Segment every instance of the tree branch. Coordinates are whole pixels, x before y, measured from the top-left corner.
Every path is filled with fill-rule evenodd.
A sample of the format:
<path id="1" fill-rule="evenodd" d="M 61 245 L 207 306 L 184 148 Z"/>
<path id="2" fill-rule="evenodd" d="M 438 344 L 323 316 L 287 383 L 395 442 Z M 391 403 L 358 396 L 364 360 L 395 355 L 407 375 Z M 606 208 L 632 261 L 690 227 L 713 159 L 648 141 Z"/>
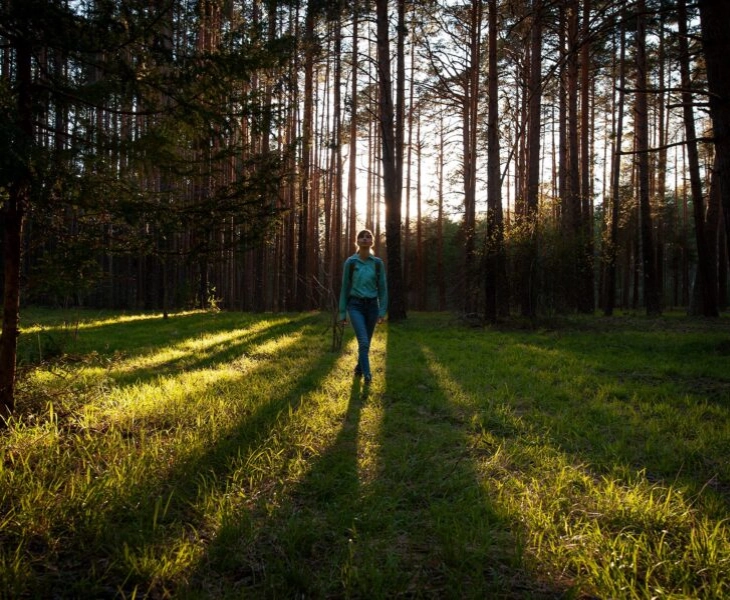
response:
<path id="1" fill-rule="evenodd" d="M 622 87 L 616 86 L 615 90 L 620 92 L 629 93 L 647 93 L 656 94 L 668 92 L 684 93 L 688 92 L 694 94 L 698 94 L 708 96 L 714 95 L 709 90 L 689 89 L 672 87 L 662 88 L 643 89 Z"/>
<path id="2" fill-rule="evenodd" d="M 685 145 L 692 142 L 695 143 L 712 143 L 715 141 L 714 137 L 700 137 L 693 140 L 685 140 L 656 147 L 643 150 L 622 151 L 617 153 L 619 155 L 635 155 L 656 152 L 670 148 Z"/>

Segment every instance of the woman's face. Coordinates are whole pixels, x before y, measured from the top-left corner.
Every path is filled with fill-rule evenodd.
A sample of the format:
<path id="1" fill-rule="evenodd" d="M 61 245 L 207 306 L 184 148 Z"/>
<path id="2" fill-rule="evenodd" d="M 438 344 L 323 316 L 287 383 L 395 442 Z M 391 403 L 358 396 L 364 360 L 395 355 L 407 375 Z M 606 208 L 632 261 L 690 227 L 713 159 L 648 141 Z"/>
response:
<path id="1" fill-rule="evenodd" d="M 358 234 L 357 243 L 359 247 L 365 247 L 369 248 L 373 242 L 372 234 L 368 232 L 362 232 Z"/>

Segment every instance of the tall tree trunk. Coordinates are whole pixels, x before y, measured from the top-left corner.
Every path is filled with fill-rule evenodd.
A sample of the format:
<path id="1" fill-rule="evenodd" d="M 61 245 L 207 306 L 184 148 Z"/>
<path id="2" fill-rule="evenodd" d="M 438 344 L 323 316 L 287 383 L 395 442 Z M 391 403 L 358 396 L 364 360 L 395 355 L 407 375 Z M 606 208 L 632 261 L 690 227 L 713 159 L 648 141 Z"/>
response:
<path id="1" fill-rule="evenodd" d="M 405 161 L 405 209 L 403 267 L 403 284 L 409 306 L 414 306 L 413 299 L 413 292 L 418 293 L 417 284 L 412 275 L 414 271 L 412 259 L 411 220 L 412 167 L 413 159 L 414 99 L 414 92 L 413 77 L 415 69 L 415 49 L 411 46 L 409 70 L 411 78 L 409 86 L 407 118 L 407 153 Z M 418 299 L 415 305 L 419 306 Z"/>
<path id="2" fill-rule="evenodd" d="M 444 263 L 444 243 L 443 232 L 444 210 L 445 165 L 446 161 L 445 154 L 445 135 L 446 137 L 443 112 L 440 118 L 438 156 L 438 190 L 437 195 L 438 201 L 437 224 L 437 245 L 436 274 L 438 294 L 438 310 L 442 311 L 446 309 L 447 304 L 446 297 L 446 287 Z"/>
<path id="3" fill-rule="evenodd" d="M 539 178 L 540 157 L 542 80 L 541 72 L 542 62 L 542 0 L 534 0 L 532 7 L 532 19 L 530 39 L 530 61 L 528 109 L 526 211 L 524 223 L 527 234 L 524 262 L 521 268 L 522 289 L 521 298 L 521 310 L 523 316 L 532 318 L 536 316 L 537 283 L 538 237 Z"/>
<path id="4" fill-rule="evenodd" d="M 580 131 L 581 163 L 580 167 L 581 181 L 580 188 L 581 210 L 581 245 L 579 249 L 578 276 L 581 291 L 578 298 L 577 307 L 580 313 L 592 314 L 595 308 L 594 278 L 592 209 L 591 200 L 592 191 L 591 184 L 591 161 L 590 124 L 591 120 L 590 91 L 590 55 L 589 28 L 591 4 L 590 0 L 584 0 L 583 5 L 580 63 L 581 124 Z"/>
<path id="5" fill-rule="evenodd" d="M 280 267 L 283 272 L 280 285 L 284 295 L 282 305 L 286 311 L 293 311 L 297 309 L 297 263 L 299 259 L 297 252 L 297 211 L 298 201 L 297 192 L 299 182 L 293 181 L 287 185 L 282 200 L 284 215 L 281 231 L 282 239 L 282 253 Z M 287 89 L 285 104 L 289 107 L 284 138 L 284 143 L 293 145 L 299 137 L 298 107 L 302 101 L 299 83 L 299 74 L 302 67 L 300 53 L 296 53 L 294 60 L 290 64 L 288 75 L 293 84 Z M 296 17 L 290 20 L 288 31 L 288 35 L 297 38 L 301 35 L 299 13 L 297 8 Z M 287 169 L 294 174 L 298 168 L 296 156 L 292 152 L 287 160 Z"/>
<path id="6" fill-rule="evenodd" d="M 699 0 L 699 5 L 703 45 L 709 91 L 710 114 L 712 119 L 715 150 L 717 158 L 715 168 L 724 219 L 726 244 L 730 244 L 730 60 L 730 35 L 728 35 L 727 25 L 730 21 L 730 3 L 725 0 Z"/>
<path id="7" fill-rule="evenodd" d="M 725 237 L 725 231 L 723 227 L 718 226 L 718 284 L 719 293 L 718 300 L 718 304 L 720 311 L 724 311 L 728 309 L 728 272 L 729 268 L 728 259 L 727 245 Z M 712 193 L 715 196 L 714 201 L 717 205 L 720 213 L 718 221 L 721 222 L 722 218 L 721 199 L 717 182 L 715 182 Z"/>
<path id="8" fill-rule="evenodd" d="M 406 106 L 405 93 L 406 70 L 405 59 L 405 40 L 407 32 L 405 17 L 406 17 L 406 0 L 397 0 L 396 55 L 396 93 L 395 116 L 395 145 L 396 177 L 398 192 L 398 202 L 399 206 L 397 226 L 399 261 L 398 267 L 399 271 L 398 278 L 401 298 L 399 302 L 400 307 L 396 306 L 401 312 L 404 319 L 408 303 L 408 289 L 405 276 L 405 270 L 403 266 L 404 254 L 401 241 L 402 223 L 400 212 L 402 208 L 402 194 L 404 175 L 405 123 Z M 388 224 L 386 220 L 386 231 L 389 247 L 392 233 L 388 235 Z M 391 226 L 391 230 L 395 229 L 394 222 Z M 406 243 L 405 251 L 408 248 Z"/>
<path id="9" fill-rule="evenodd" d="M 680 56 L 680 67 L 682 90 L 682 97 L 688 161 L 695 227 L 695 235 L 697 247 L 700 291 L 703 315 L 709 317 L 718 316 L 717 276 L 717 255 L 712 243 L 712 237 L 706 226 L 704 197 L 700 172 L 700 164 L 696 138 L 695 119 L 692 103 L 690 65 L 687 22 L 686 0 L 677 0 L 678 13 Z M 714 239 L 716 247 L 716 234 Z"/>
<path id="10" fill-rule="evenodd" d="M 0 336 L 0 427 L 4 427 L 15 406 L 15 385 L 17 344 L 19 329 L 21 253 L 24 224 L 29 203 L 32 180 L 31 165 L 31 148 L 34 142 L 34 125 L 31 86 L 32 82 L 31 61 L 32 51 L 30 43 L 22 39 L 15 39 L 13 43 L 16 56 L 17 97 L 16 106 L 16 137 L 12 153 L 21 161 L 14 181 L 8 191 L 8 198 L 1 208 L 3 239 L 3 260 L 4 272 L 2 332 Z"/>
<path id="11" fill-rule="evenodd" d="M 417 282 L 416 287 L 418 295 L 418 301 L 417 306 L 419 310 L 425 310 L 427 304 L 428 296 L 427 292 L 428 288 L 426 280 L 426 271 L 424 262 L 423 231 L 423 220 L 422 216 L 423 202 L 423 187 L 422 172 L 423 162 L 422 151 L 423 145 L 421 137 L 421 110 L 419 105 L 417 117 L 417 172 L 416 227 L 416 265 L 415 269 Z"/>
<path id="12" fill-rule="evenodd" d="M 681 230 L 682 250 L 681 270 L 682 274 L 682 287 L 681 302 L 683 306 L 689 306 L 690 298 L 690 287 L 689 244 L 689 239 L 690 235 L 689 230 L 689 202 L 687 186 L 683 184 L 682 189 L 682 226 Z M 683 147 L 682 166 L 681 171 L 683 174 L 686 170 L 684 156 L 685 150 Z M 675 165 L 675 173 L 680 172 L 680 168 Z M 679 188 L 675 181 L 675 189 Z"/>
<path id="13" fill-rule="evenodd" d="M 666 107 L 666 94 L 665 87 L 667 64 L 666 49 L 666 33 L 665 20 L 666 16 L 663 11 L 659 18 L 659 37 L 657 58 L 658 68 L 658 83 L 659 89 L 655 97 L 658 146 L 654 191 L 655 205 L 659 207 L 657 227 L 657 250 L 658 284 L 660 290 L 665 290 L 665 232 L 666 226 L 665 222 L 667 161 L 667 132 L 669 125 Z"/>
<path id="14" fill-rule="evenodd" d="M 607 259 L 604 312 L 605 316 L 611 316 L 614 310 L 616 295 L 618 240 L 620 208 L 620 180 L 623 133 L 625 76 L 625 30 L 622 23 L 620 31 L 620 51 L 618 64 L 619 72 L 618 97 L 616 108 L 618 112 L 615 130 L 615 146 L 611 170 L 611 214 L 607 245 Z"/>
<path id="15" fill-rule="evenodd" d="M 638 190 L 643 267 L 644 297 L 647 315 L 661 315 L 660 294 L 657 283 L 657 273 L 650 197 L 650 176 L 648 128 L 648 111 L 647 104 L 648 86 L 646 48 L 646 11 L 645 0 L 638 0 L 636 10 L 637 22 L 636 45 L 636 68 L 637 88 L 635 106 L 636 150 L 638 154 Z"/>
<path id="16" fill-rule="evenodd" d="M 313 6 L 311 2 L 306 9 L 304 39 L 304 88 L 301 145 L 298 224 L 296 297 L 299 310 L 305 310 L 312 307 L 312 273 L 310 269 L 314 240 L 310 237 L 312 213 L 312 202 L 311 195 L 313 182 L 312 165 L 312 141 L 314 122 L 314 57 L 316 42 L 314 31 L 315 18 Z"/>
<path id="17" fill-rule="evenodd" d="M 359 57 L 359 0 L 353 0 L 353 31 L 351 61 L 351 84 L 349 142 L 349 153 L 348 193 L 349 199 L 347 228 L 345 239 L 346 246 L 345 255 L 350 255 L 349 248 L 356 236 L 357 218 L 357 143 L 358 139 L 357 132 L 358 94 L 358 77 L 354 74 L 358 73 Z"/>
<path id="18" fill-rule="evenodd" d="M 342 216 L 343 212 L 342 193 L 342 140 L 341 95 L 342 75 L 341 52 L 341 14 L 338 6 L 334 28 L 334 56 L 335 66 L 334 71 L 333 110 L 332 127 L 333 125 L 332 164 L 333 187 L 334 189 L 331 234 L 328 239 L 332 247 L 331 261 L 328 269 L 330 278 L 327 289 L 333 289 L 342 278 L 341 273 L 343 259 L 342 226 Z"/>
<path id="19" fill-rule="evenodd" d="M 562 233 L 568 237 L 571 233 L 570 219 L 571 211 L 568 189 L 569 168 L 568 163 L 568 134 L 567 130 L 568 116 L 568 101 L 567 84 L 568 76 L 566 64 L 567 60 L 561 60 L 558 69 L 559 94 L 558 103 L 558 188 Z M 561 54 L 567 54 L 567 19 L 565 3 L 559 3 L 559 12 L 558 42 Z"/>
<path id="20" fill-rule="evenodd" d="M 405 17 L 406 0 L 397 0 L 396 57 L 396 82 L 395 119 L 394 123 L 395 131 L 395 149 L 396 177 L 401 189 L 401 199 L 402 197 L 402 185 L 404 173 L 404 151 L 405 129 L 405 39 L 406 32 Z"/>
<path id="21" fill-rule="evenodd" d="M 719 312 L 723 306 L 722 292 L 723 280 L 723 275 L 727 276 L 727 267 L 723 272 L 722 259 L 724 253 L 719 245 L 723 239 L 720 233 L 722 229 L 721 225 L 722 213 L 721 201 L 717 179 L 716 168 L 714 166 L 710 179 L 707 203 L 708 207 L 706 212 L 705 233 L 710 251 L 709 257 L 711 272 L 711 276 L 714 280 L 713 292 L 716 299 L 716 313 L 708 316 L 719 316 Z M 715 154 L 715 166 L 718 158 Z"/>
<path id="22" fill-rule="evenodd" d="M 580 284 L 580 271 L 583 235 L 582 226 L 580 176 L 579 117 L 579 52 L 578 48 L 579 16 L 578 0 L 571 0 L 567 8 L 568 45 L 567 68 L 567 137 L 568 167 L 566 191 L 567 195 L 567 212 L 564 216 L 568 221 L 568 244 L 571 258 L 567 282 L 568 304 L 571 309 L 577 309 L 582 291 Z"/>
<path id="23" fill-rule="evenodd" d="M 485 273 L 485 318 L 491 322 L 495 322 L 499 316 L 505 316 L 510 312 L 506 290 L 506 261 L 504 243 L 504 228 L 501 190 L 502 186 L 500 164 L 499 116 L 498 87 L 499 81 L 497 55 L 497 0 L 488 0 L 488 112 L 487 141 L 487 227 Z"/>
<path id="24" fill-rule="evenodd" d="M 388 0 L 376 0 L 377 46 L 379 97 L 379 119 L 382 149 L 383 184 L 385 201 L 388 281 L 389 293 L 389 319 L 397 322 L 406 318 L 406 311 L 401 262 L 401 195 L 402 181 L 398 179 L 399 171 L 397 162 L 395 114 L 393 103 L 388 10 Z"/>
<path id="25" fill-rule="evenodd" d="M 477 293 L 475 262 L 476 254 L 475 240 L 476 226 L 477 135 L 478 123 L 479 88 L 479 76 L 481 40 L 481 0 L 472 0 L 469 10 L 470 17 L 469 28 L 470 35 L 469 54 L 463 101 L 462 131 L 464 198 L 464 217 L 463 224 L 464 246 L 464 266 L 463 309 L 466 314 L 477 312 Z"/>

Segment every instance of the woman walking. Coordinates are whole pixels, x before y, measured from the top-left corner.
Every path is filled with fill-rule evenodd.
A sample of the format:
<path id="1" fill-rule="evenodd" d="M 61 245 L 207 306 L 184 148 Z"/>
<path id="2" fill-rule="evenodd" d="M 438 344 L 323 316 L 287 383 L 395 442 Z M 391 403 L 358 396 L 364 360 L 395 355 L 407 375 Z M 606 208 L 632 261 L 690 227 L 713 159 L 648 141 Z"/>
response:
<path id="1" fill-rule="evenodd" d="M 386 314 L 388 296 L 384 265 L 381 259 L 375 256 L 372 248 L 374 240 L 371 230 L 363 229 L 357 235 L 357 251 L 344 262 L 342 284 L 339 303 L 339 321 L 345 324 L 347 312 L 358 342 L 358 361 L 355 371 L 355 376 L 363 376 L 366 385 L 372 381 L 369 357 L 370 344 L 376 324 L 382 323 Z"/>

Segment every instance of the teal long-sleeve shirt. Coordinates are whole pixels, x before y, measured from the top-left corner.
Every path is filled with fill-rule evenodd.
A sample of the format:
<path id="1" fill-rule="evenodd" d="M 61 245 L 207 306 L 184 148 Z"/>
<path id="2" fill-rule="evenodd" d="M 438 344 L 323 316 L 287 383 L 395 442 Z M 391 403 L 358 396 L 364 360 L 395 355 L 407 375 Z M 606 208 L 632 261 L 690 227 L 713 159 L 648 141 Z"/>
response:
<path id="1" fill-rule="evenodd" d="M 384 265 L 381 259 L 370 255 L 365 261 L 356 253 L 348 258 L 344 263 L 342 283 L 339 302 L 339 321 L 346 318 L 347 303 L 350 296 L 362 298 L 378 298 L 379 317 L 384 317 L 387 311 L 388 298 L 387 285 Z M 377 273 L 376 264 L 380 263 L 379 274 L 379 282 L 376 281 Z M 354 262 L 354 268 L 349 267 Z"/>

